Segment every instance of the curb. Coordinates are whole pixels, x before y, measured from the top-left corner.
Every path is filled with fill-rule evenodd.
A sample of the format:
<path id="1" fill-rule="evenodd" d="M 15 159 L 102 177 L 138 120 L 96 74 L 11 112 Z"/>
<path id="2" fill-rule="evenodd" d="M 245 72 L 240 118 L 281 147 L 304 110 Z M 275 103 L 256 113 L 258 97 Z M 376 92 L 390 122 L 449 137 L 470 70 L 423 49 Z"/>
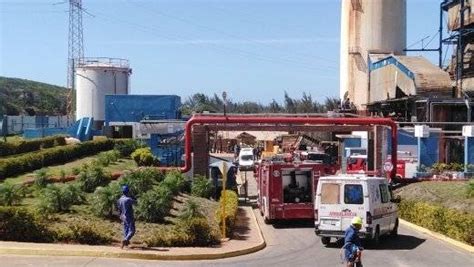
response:
<path id="1" fill-rule="evenodd" d="M 437 239 L 445 242 L 451 244 L 451 245 L 464 250 L 471 253 L 474 253 L 474 247 L 459 241 L 453 239 L 444 235 L 430 230 L 399 218 L 399 222 L 405 226 L 406 226 L 412 229 L 429 235 Z"/>
<path id="2" fill-rule="evenodd" d="M 63 250 L 60 248 L 54 248 L 50 249 L 46 248 L 30 247 L 0 247 L 0 255 L 4 254 L 49 256 L 82 256 L 95 257 L 118 258 L 138 259 L 145 260 L 166 260 L 170 261 L 191 260 L 213 260 L 226 258 L 240 256 L 256 252 L 266 247 L 266 243 L 264 239 L 259 225 L 252 209 L 247 207 L 243 207 L 248 212 L 251 219 L 258 229 L 257 230 L 260 241 L 257 245 L 239 250 L 217 253 L 187 254 L 178 254 L 174 255 L 158 254 L 121 251 L 106 251 L 84 250 Z"/>

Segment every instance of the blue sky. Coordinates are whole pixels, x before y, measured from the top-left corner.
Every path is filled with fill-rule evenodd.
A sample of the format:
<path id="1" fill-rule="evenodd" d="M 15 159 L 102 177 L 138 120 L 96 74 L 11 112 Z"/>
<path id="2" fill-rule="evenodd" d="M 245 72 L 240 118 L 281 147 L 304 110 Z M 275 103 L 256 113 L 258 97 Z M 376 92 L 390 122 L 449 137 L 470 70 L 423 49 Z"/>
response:
<path id="1" fill-rule="evenodd" d="M 133 72 L 131 79 L 132 94 L 177 94 L 184 98 L 197 92 L 211 94 L 226 91 L 231 99 L 239 101 L 247 100 L 267 103 L 274 99 L 282 102 L 284 91 L 297 98 L 306 91 L 319 100 L 339 95 L 339 58 L 340 0 L 128 0 L 83 0 L 83 7 L 95 17 L 84 15 L 85 56 L 119 57 L 129 59 Z M 24 78 L 60 85 L 66 84 L 67 30 L 67 4 L 57 4 L 63 0 L 0 0 L 0 76 Z M 434 35 L 438 27 L 439 0 L 407 0 L 408 12 L 407 44 L 412 44 L 424 37 Z M 437 54 L 423 54 L 437 64 Z"/>

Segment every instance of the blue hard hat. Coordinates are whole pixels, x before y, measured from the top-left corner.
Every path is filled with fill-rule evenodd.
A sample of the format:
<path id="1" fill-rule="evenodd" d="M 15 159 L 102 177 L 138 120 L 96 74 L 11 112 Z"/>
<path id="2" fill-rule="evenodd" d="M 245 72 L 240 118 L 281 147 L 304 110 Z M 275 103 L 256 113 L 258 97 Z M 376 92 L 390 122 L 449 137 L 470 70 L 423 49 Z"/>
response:
<path id="1" fill-rule="evenodd" d="M 129 186 L 127 185 L 123 185 L 122 188 L 122 193 L 127 194 L 129 191 Z"/>

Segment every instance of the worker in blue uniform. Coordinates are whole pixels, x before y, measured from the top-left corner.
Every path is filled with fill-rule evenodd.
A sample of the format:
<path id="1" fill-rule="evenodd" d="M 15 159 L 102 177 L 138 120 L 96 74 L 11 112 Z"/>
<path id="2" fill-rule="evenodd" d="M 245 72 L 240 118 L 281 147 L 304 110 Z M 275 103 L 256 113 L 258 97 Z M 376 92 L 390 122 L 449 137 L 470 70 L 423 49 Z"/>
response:
<path id="1" fill-rule="evenodd" d="M 361 252 L 363 249 L 361 245 L 361 241 L 359 237 L 359 231 L 362 226 L 362 219 L 357 216 L 352 219 L 351 224 L 345 232 L 344 241 L 344 246 L 343 246 L 345 262 L 347 267 L 362 267 L 361 258 Z"/>
<path id="2" fill-rule="evenodd" d="M 121 244 L 121 248 L 129 245 L 130 239 L 134 236 L 135 232 L 135 220 L 134 215 L 133 206 L 137 201 L 129 196 L 129 189 L 128 185 L 122 185 L 122 195 L 119 199 L 117 203 L 118 209 L 120 213 L 120 218 L 123 223 L 124 230 L 123 233 L 124 237 Z"/>

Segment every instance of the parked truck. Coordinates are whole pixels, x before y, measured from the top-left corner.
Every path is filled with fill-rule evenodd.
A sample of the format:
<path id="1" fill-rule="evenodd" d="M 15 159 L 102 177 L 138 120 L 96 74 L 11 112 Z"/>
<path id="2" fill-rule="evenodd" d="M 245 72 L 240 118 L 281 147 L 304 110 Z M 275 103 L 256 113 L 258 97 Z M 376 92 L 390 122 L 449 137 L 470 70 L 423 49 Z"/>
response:
<path id="1" fill-rule="evenodd" d="M 275 158 L 272 160 L 264 160 L 258 167 L 256 172 L 258 196 L 258 205 L 265 222 L 270 223 L 275 220 L 310 219 L 314 219 L 314 204 L 315 192 L 319 176 L 335 174 L 335 169 L 330 164 L 295 161 L 285 161 L 284 158 Z"/>

